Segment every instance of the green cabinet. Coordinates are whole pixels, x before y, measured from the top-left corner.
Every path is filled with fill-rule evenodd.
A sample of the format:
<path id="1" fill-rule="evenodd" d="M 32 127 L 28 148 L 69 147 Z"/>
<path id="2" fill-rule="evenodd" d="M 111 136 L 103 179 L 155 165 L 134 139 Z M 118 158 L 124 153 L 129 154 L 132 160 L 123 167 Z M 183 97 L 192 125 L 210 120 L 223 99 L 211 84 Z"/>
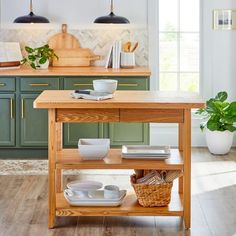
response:
<path id="1" fill-rule="evenodd" d="M 14 146 L 15 144 L 15 94 L 0 94 L 0 125 L 1 123 L 0 132 L 0 146 L 6 147 L 9 146 Z"/>
<path id="2" fill-rule="evenodd" d="M 47 114 L 47 110 L 43 110 L 35 109 L 33 107 L 33 103 L 36 98 L 37 98 L 38 94 L 21 94 L 20 99 L 21 97 L 21 104 L 20 125 L 20 144 L 21 146 L 30 147 L 46 147 L 48 142 L 48 131 L 47 118 L 48 120 Z"/>

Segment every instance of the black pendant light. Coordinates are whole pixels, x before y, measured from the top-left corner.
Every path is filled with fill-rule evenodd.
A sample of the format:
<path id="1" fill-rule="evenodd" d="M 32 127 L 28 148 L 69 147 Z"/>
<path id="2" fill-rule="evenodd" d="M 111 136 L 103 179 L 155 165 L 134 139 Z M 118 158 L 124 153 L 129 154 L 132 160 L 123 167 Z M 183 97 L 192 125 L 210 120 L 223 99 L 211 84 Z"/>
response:
<path id="1" fill-rule="evenodd" d="M 115 15 L 114 12 L 114 7 L 113 0 L 111 0 L 111 4 L 110 13 L 109 15 L 99 17 L 95 19 L 94 23 L 109 24 L 128 24 L 130 23 L 128 19 L 124 17 Z"/>
<path id="2" fill-rule="evenodd" d="M 19 17 L 14 20 L 14 23 L 49 23 L 49 20 L 46 18 L 42 16 L 38 16 L 33 13 L 33 7 L 32 0 L 30 0 L 30 13 L 27 15 Z"/>

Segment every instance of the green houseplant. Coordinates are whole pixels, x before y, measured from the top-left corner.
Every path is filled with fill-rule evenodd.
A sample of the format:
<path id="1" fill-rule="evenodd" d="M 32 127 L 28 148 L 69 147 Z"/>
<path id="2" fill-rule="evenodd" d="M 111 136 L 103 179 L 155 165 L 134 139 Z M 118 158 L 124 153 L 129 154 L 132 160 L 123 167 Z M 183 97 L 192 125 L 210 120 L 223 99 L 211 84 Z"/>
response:
<path id="1" fill-rule="evenodd" d="M 206 127 L 206 139 L 208 147 L 211 153 L 221 155 L 225 154 L 229 152 L 232 145 L 233 139 L 233 133 L 236 129 L 235 123 L 236 121 L 236 102 L 231 102 L 231 103 L 227 101 L 228 96 L 227 92 L 223 91 L 218 93 L 215 98 L 212 98 L 207 101 L 205 108 L 199 109 L 196 113 L 202 116 L 206 120 L 200 124 L 201 131 Z"/>
<path id="2" fill-rule="evenodd" d="M 58 59 L 58 56 L 57 56 L 52 48 L 50 48 L 48 44 L 45 45 L 37 48 L 33 48 L 26 46 L 25 49 L 28 55 L 22 59 L 21 63 L 24 64 L 28 64 L 34 69 L 47 69 L 51 60 L 55 59 L 54 58 Z"/>

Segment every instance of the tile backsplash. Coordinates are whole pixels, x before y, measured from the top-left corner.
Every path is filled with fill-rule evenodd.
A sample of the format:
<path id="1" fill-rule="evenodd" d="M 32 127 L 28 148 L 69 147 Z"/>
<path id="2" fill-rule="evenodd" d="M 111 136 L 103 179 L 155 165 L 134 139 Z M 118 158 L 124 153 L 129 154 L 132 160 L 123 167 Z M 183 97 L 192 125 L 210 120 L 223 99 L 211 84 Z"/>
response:
<path id="1" fill-rule="evenodd" d="M 72 34 L 79 39 L 82 48 L 90 48 L 96 55 L 101 55 L 103 59 L 95 62 L 95 66 L 103 66 L 105 63 L 105 59 L 107 55 L 108 51 L 114 40 L 130 41 L 134 42 L 139 41 L 139 46 L 136 52 L 136 64 L 139 66 L 148 66 L 148 32 L 147 28 L 121 29 L 116 29 L 110 30 L 104 29 L 98 28 L 100 29 L 81 29 L 83 30 L 72 29 L 67 32 Z M 22 50 L 23 51 L 24 46 L 27 45 L 34 47 L 40 46 L 46 43 L 49 38 L 60 31 L 56 29 L 23 29 L 10 29 L 4 28 L 0 30 L 0 41 L 7 42 L 20 42 Z"/>

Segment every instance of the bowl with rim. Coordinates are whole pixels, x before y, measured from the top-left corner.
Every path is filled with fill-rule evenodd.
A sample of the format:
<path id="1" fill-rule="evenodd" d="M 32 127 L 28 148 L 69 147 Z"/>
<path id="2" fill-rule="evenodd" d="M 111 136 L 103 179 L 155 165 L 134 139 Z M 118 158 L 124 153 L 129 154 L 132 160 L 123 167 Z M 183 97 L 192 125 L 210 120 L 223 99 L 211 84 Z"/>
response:
<path id="1" fill-rule="evenodd" d="M 117 80 L 105 79 L 100 79 L 98 80 L 93 80 L 93 85 L 94 89 L 96 92 L 100 92 L 112 94 L 117 90 L 118 81 Z"/>

